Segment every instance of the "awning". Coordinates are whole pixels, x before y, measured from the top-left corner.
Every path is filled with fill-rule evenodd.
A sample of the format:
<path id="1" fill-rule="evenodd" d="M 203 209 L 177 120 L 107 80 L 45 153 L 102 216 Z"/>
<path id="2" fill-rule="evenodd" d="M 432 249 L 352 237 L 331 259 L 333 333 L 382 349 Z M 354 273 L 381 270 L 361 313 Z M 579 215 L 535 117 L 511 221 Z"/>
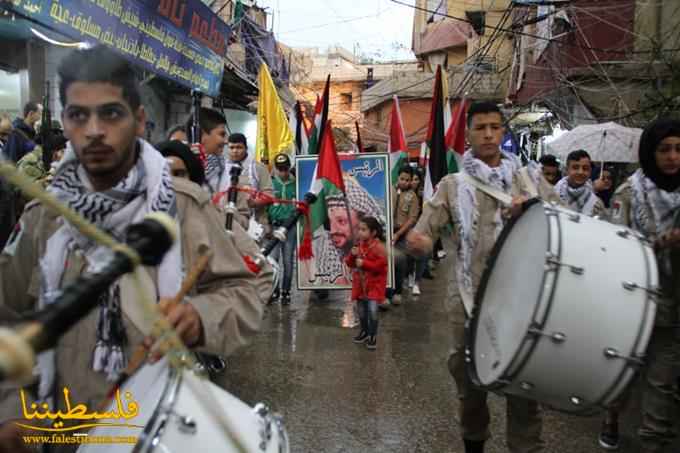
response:
<path id="1" fill-rule="evenodd" d="M 447 19 L 442 20 L 429 24 L 422 36 L 420 47 L 414 50 L 415 55 L 422 55 L 450 48 L 466 45 L 469 38 L 476 36 L 474 29 L 469 23 Z"/>

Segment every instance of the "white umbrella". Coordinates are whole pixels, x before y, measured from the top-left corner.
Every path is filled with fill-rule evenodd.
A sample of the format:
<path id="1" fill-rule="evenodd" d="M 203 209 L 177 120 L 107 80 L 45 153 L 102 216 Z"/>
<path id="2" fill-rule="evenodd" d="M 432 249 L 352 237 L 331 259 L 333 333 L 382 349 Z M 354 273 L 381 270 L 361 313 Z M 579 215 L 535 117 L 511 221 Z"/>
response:
<path id="1" fill-rule="evenodd" d="M 638 162 L 639 140 L 643 129 L 625 127 L 613 122 L 579 126 L 563 134 L 558 138 L 547 144 L 548 152 L 555 155 L 565 162 L 568 154 L 572 151 L 583 149 L 589 153 L 593 161 L 608 162 Z"/>

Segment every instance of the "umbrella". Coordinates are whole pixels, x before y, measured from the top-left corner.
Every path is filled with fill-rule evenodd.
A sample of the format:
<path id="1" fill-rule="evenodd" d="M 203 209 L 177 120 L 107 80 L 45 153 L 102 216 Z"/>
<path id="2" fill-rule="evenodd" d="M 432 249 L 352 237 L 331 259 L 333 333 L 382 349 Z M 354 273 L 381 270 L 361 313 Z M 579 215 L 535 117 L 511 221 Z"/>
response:
<path id="1" fill-rule="evenodd" d="M 555 140 L 547 144 L 548 152 L 557 156 L 561 161 L 565 161 L 568 154 L 572 151 L 583 149 L 589 153 L 593 161 L 610 162 L 638 162 L 639 140 L 643 129 L 625 127 L 613 122 L 579 126 L 565 133 Z"/>

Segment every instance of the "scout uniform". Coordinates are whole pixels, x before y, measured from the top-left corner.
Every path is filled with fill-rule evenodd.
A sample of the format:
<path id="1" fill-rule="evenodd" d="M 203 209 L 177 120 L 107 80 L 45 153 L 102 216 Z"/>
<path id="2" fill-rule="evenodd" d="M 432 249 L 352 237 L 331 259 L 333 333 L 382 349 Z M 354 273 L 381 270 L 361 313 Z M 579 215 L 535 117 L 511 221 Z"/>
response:
<path id="1" fill-rule="evenodd" d="M 262 192 L 272 195 L 273 191 L 272 179 L 268 170 L 265 165 L 252 159 L 245 158 L 241 163 L 243 169 L 238 182 L 239 187 L 250 187 Z M 239 222 L 243 227 L 247 229 L 251 216 L 254 216 L 254 220 L 262 225 L 269 225 L 266 207 L 257 208 L 254 212 L 248 205 L 249 194 L 245 193 L 238 193 L 236 206 L 240 217 Z"/>
<path id="2" fill-rule="evenodd" d="M 551 184 L 545 179 L 539 166 L 531 164 L 522 168 L 513 175 L 513 182 L 511 196 L 524 196 L 530 198 L 536 197 L 547 203 L 554 203 L 559 205 L 563 204 L 561 200 Z"/>
<path id="3" fill-rule="evenodd" d="M 454 297 L 460 303 L 454 309 L 460 316 L 454 323 L 454 349 L 448 361 L 449 369 L 456 383 L 460 403 L 460 422 L 462 426 L 462 436 L 465 440 L 482 442 L 489 438 L 490 413 L 487 404 L 487 392 L 474 386 L 465 370 L 464 338 L 465 334 L 460 283 Z M 436 241 L 443 227 L 451 223 L 457 232 L 461 221 L 457 207 L 459 199 L 458 193 L 461 183 L 460 174 L 451 174 L 444 177 L 439 183 L 433 198 L 425 202 L 422 214 L 414 229 Z M 538 403 L 525 399 L 508 395 L 507 441 L 510 452 L 525 453 L 537 451 L 542 447 L 541 434 L 542 427 Z M 497 211 L 501 207 L 499 201 L 477 188 L 475 192 L 476 205 L 479 215 L 477 223 L 478 237 L 471 257 L 472 297 L 478 288 L 487 260 L 495 243 L 499 229 Z M 539 195 L 547 196 L 550 189 L 540 184 Z M 458 234 L 454 234 L 455 249 L 459 249 L 462 241 Z M 513 187 L 512 191 L 518 193 L 522 190 L 518 185 Z M 514 181 L 519 184 L 517 178 L 513 177 Z"/>
<path id="4" fill-rule="evenodd" d="M 392 192 L 393 231 L 396 233 L 400 228 L 410 220 L 417 221 L 420 209 L 418 197 L 413 190 L 403 190 L 393 187 Z M 388 290 L 388 296 L 396 306 L 401 301 L 393 296 L 402 294 L 403 284 L 408 268 L 408 258 L 405 252 L 405 239 L 406 235 L 404 234 L 395 245 L 393 252 L 395 272 L 395 282 L 394 289 Z"/>
<path id="5" fill-rule="evenodd" d="M 666 271 L 667 266 L 657 254 L 657 266 L 659 270 L 659 280 L 663 296 L 655 299 L 657 309 L 654 328 L 647 350 L 645 361 L 646 365 L 642 372 L 643 379 L 642 420 L 639 435 L 642 447 L 651 452 L 660 451 L 675 438 L 676 403 L 671 392 L 677 376 L 677 368 L 680 363 L 680 340 L 677 333 L 677 326 L 680 319 L 679 313 L 680 303 L 680 279 L 674 278 L 670 272 Z M 612 202 L 611 222 L 634 228 L 634 202 L 632 176 L 616 190 Z M 658 225 L 651 225 L 647 231 L 640 231 L 647 239 L 654 241 L 661 232 L 657 230 Z M 655 218 L 650 204 L 645 201 L 643 209 L 649 219 Z M 677 269 L 680 264 L 677 254 L 670 259 L 675 260 L 672 264 Z"/>
<path id="6" fill-rule="evenodd" d="M 393 231 L 396 232 L 410 219 L 417 220 L 420 210 L 418 197 L 413 190 L 404 190 L 393 188 L 392 200 L 393 220 Z"/>
<path id="7" fill-rule="evenodd" d="M 215 252 L 208 266 L 186 299 L 198 311 L 203 327 L 204 345 L 193 350 L 226 356 L 246 343 L 260 328 L 264 303 L 271 292 L 272 273 L 268 265 L 257 277 L 244 265 L 243 255 L 256 255 L 259 249 L 239 226 L 235 226 L 233 235 L 224 235 L 223 216 L 211 205 L 209 195 L 191 182 L 173 177 L 181 239 L 182 256 L 186 267 L 195 264 L 201 250 L 206 248 Z M 20 222 L 20 228 L 0 256 L 0 320 L 4 323 L 17 323 L 23 314 L 36 309 L 41 285 L 38 261 L 45 253 L 47 240 L 59 227 L 58 216 L 34 201 L 29 204 Z M 56 361 L 56 387 L 68 386 L 73 396 L 90 407 L 96 407 L 104 398 L 110 383 L 106 381 L 106 375 L 92 370 L 92 354 L 95 344 L 99 310 L 93 310 L 65 334 L 55 347 Z M 124 278 L 120 284 L 123 307 L 123 322 L 127 337 L 127 353 L 145 337 L 133 320 L 134 316 L 125 309 L 125 300 L 134 300 L 134 289 Z M 21 405 L 18 388 L 5 385 L 0 387 L 0 421 L 19 418 Z M 64 286 L 80 275 L 86 266 L 85 259 L 78 251 L 68 250 L 63 277 Z M 148 268 L 148 284 L 154 285 L 157 274 L 156 268 Z M 64 446 L 62 451 L 71 451 L 74 447 Z"/>

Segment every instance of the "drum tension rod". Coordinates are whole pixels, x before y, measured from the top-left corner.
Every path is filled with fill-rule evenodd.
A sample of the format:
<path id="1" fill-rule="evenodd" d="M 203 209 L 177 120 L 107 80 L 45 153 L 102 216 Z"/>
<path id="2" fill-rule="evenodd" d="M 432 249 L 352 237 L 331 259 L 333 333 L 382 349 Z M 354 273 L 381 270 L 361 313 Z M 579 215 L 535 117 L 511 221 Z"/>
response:
<path id="1" fill-rule="evenodd" d="M 648 245 L 652 245 L 654 243 L 644 236 L 633 231 L 628 229 L 620 229 L 615 233 L 620 237 L 626 239 L 631 238 L 636 239 Z"/>
<path id="2" fill-rule="evenodd" d="M 535 326 L 531 326 L 528 330 L 529 334 L 537 336 L 542 336 L 550 338 L 554 343 L 559 344 L 565 342 L 567 338 L 566 334 L 559 332 L 547 333 L 540 329 Z"/>
<path id="3" fill-rule="evenodd" d="M 651 288 L 640 285 L 634 282 L 628 281 L 624 281 L 622 284 L 623 288 L 629 291 L 633 291 L 639 289 L 646 291 L 650 295 L 657 297 L 662 297 L 663 295 L 661 291 L 657 288 Z"/>
<path id="4" fill-rule="evenodd" d="M 621 354 L 614 348 L 609 347 L 604 349 L 604 354 L 606 358 L 611 359 L 621 359 L 634 365 L 640 367 L 644 366 L 644 356 L 635 357 L 633 356 L 626 356 Z"/>
<path id="5" fill-rule="evenodd" d="M 263 424 L 262 428 L 259 433 L 260 435 L 260 442 L 259 447 L 262 451 L 266 451 L 268 445 L 272 438 L 272 422 L 274 421 L 272 411 L 266 404 L 262 403 L 258 403 L 253 407 L 253 412 L 259 417 Z"/>
<path id="6" fill-rule="evenodd" d="M 573 274 L 577 275 L 583 275 L 585 271 L 584 267 L 577 266 L 564 263 L 558 260 L 556 256 L 549 251 L 546 255 L 546 263 L 550 266 L 557 267 L 561 266 L 568 267 Z"/>

